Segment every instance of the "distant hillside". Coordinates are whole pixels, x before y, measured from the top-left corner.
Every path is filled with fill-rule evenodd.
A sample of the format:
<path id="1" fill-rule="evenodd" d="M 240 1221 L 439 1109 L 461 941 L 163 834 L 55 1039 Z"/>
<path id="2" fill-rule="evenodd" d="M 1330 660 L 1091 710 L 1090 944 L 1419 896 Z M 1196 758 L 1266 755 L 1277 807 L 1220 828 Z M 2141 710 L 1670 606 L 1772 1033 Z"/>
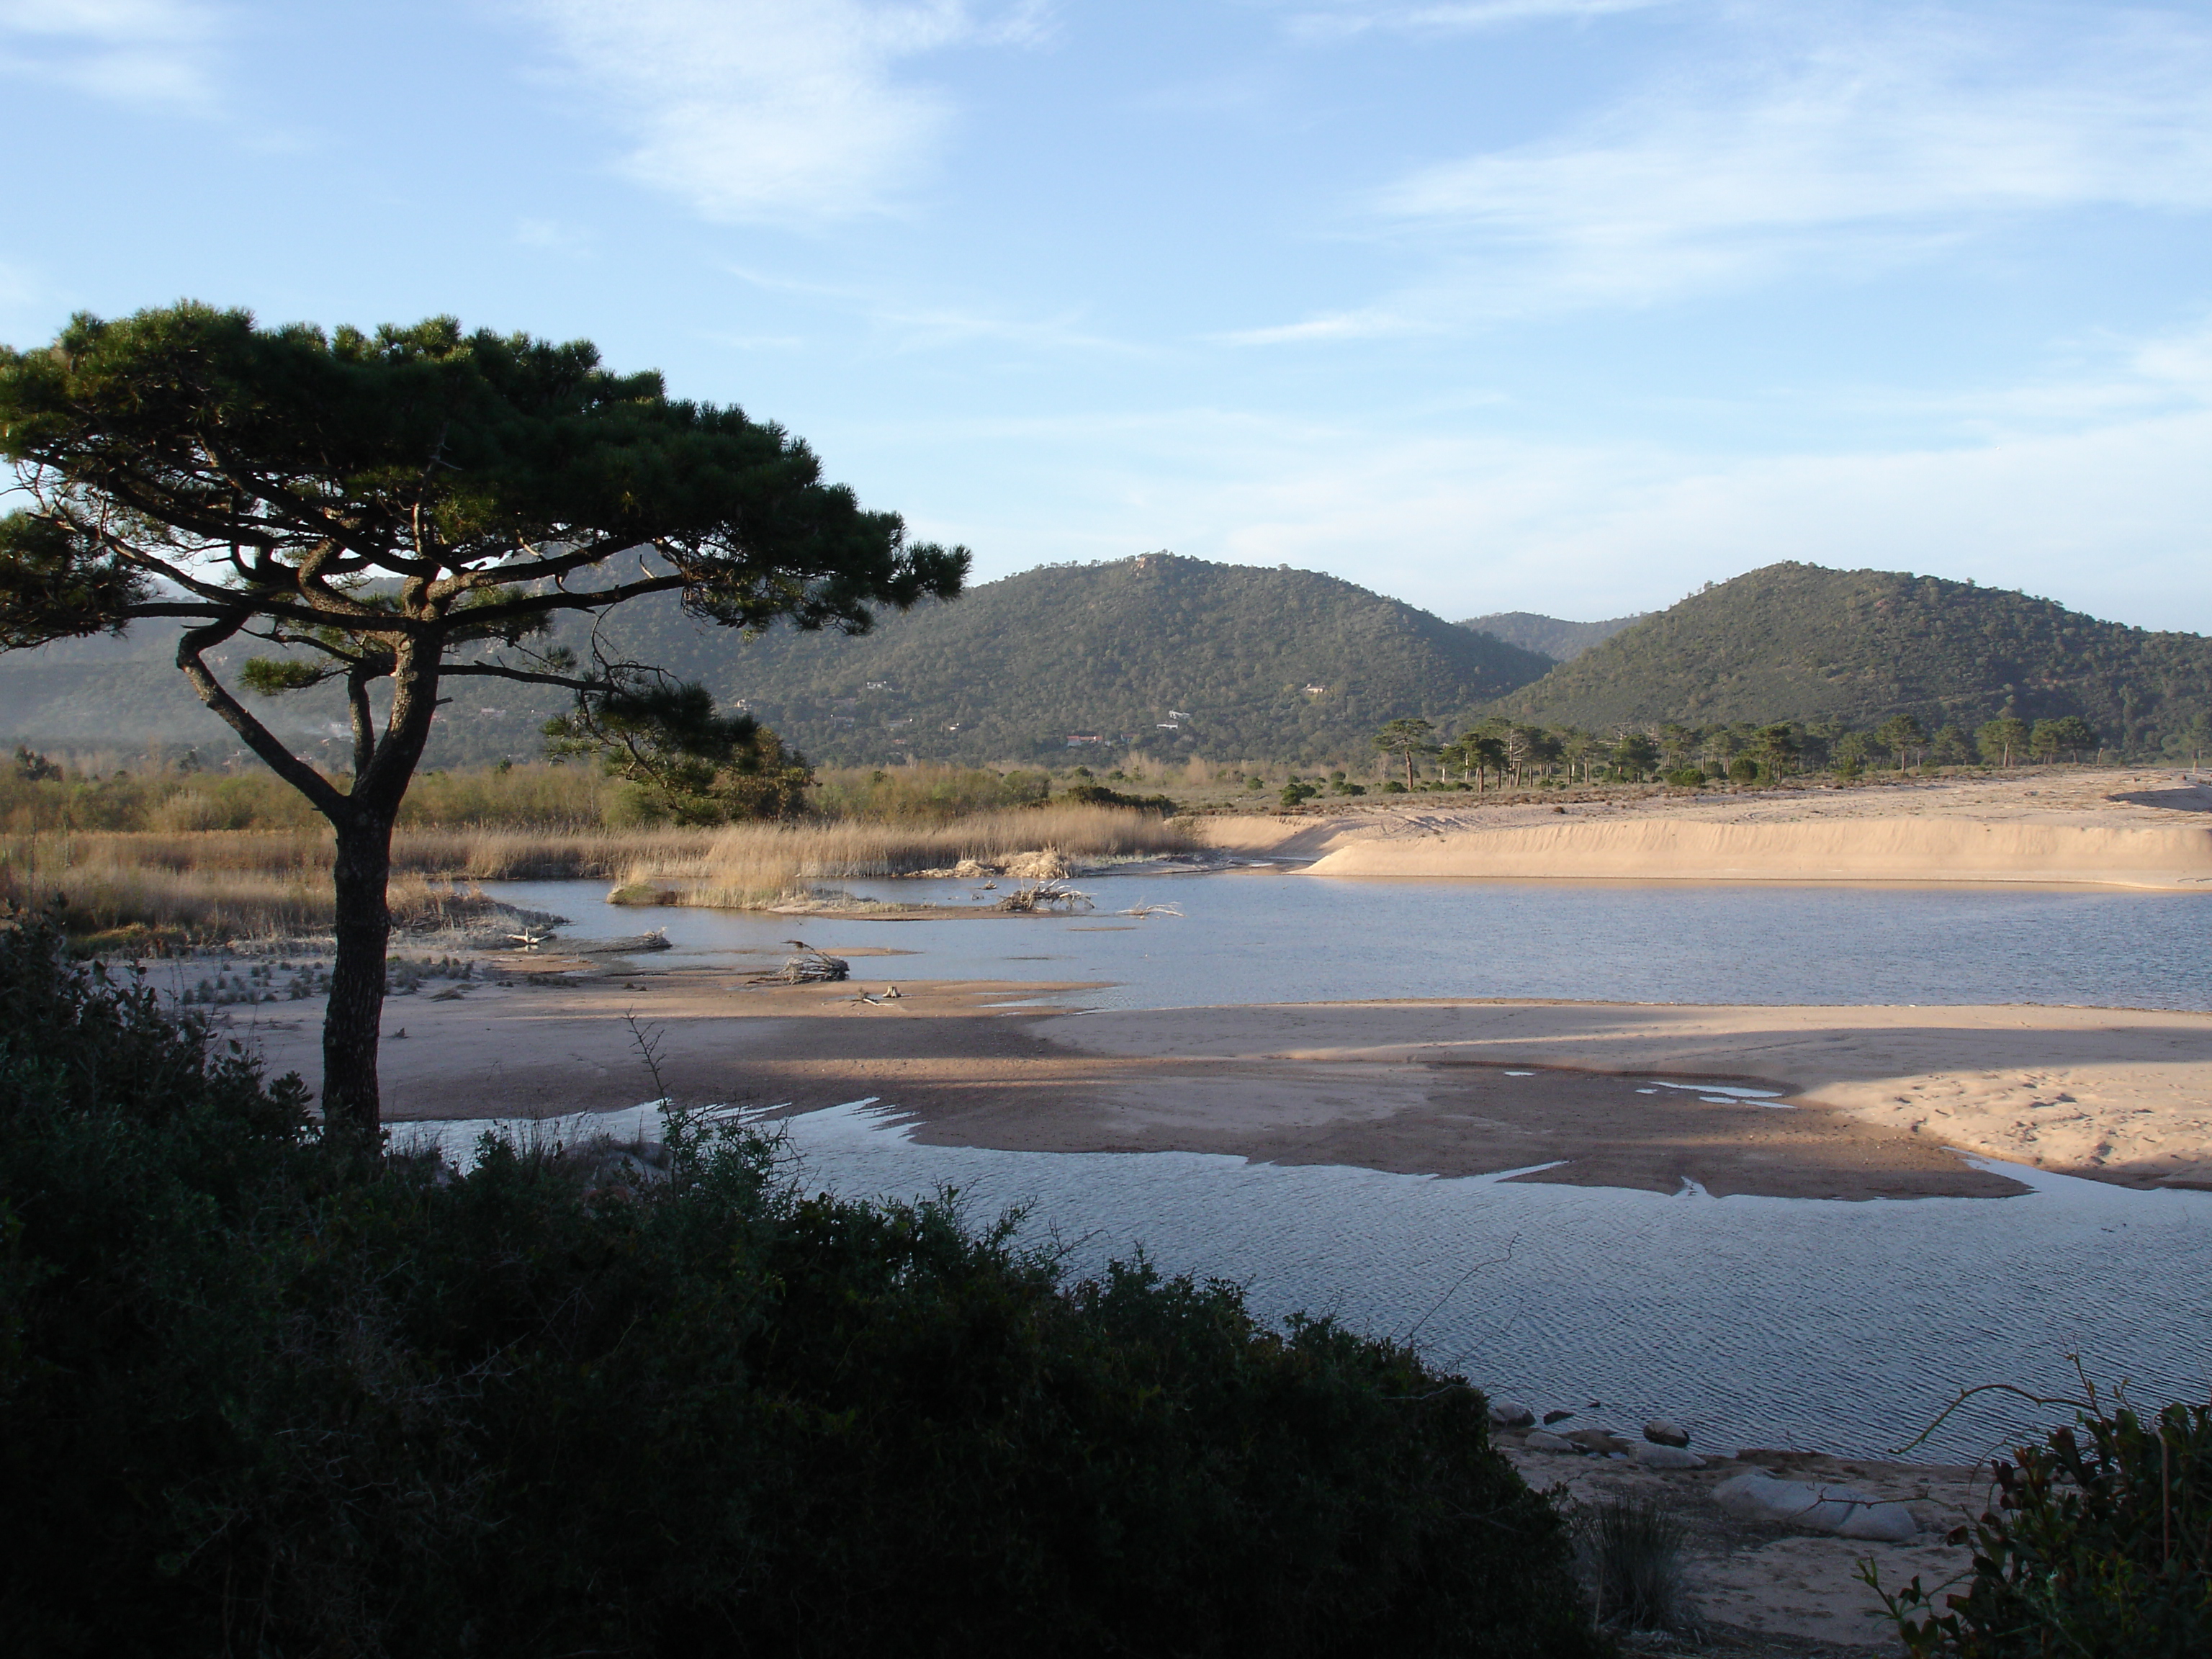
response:
<path id="1" fill-rule="evenodd" d="M 1641 622 L 1498 701 L 1492 711 L 1543 724 L 1603 728 L 1620 723 L 1672 720 L 1694 725 L 1828 719 L 1862 727 L 1907 711 L 1932 726 L 1954 721 L 1969 727 L 2007 712 L 2031 719 L 2080 714 L 2112 743 L 2138 752 L 2212 714 L 2212 641 L 2197 635 L 2149 632 L 2086 617 L 2045 599 L 1935 578 L 1871 570 L 1838 571 L 1790 562 L 1765 568 L 1711 587 Z"/>
<path id="2" fill-rule="evenodd" d="M 1109 563 L 1042 568 L 978 586 L 959 600 L 884 618 L 872 634 L 854 639 L 778 629 L 756 641 L 702 635 L 667 611 L 625 619 L 609 631 L 625 648 L 704 679 L 724 700 L 739 699 L 811 756 L 832 763 L 872 763 L 900 757 L 974 760 L 1067 754 L 1070 737 L 1098 737 L 1102 751 L 1134 744 L 1155 753 L 1310 759 L 1362 750 L 1375 726 L 1404 714 L 1451 720 L 1545 672 L 1547 660 L 1323 574 L 1214 564 L 1162 553 Z"/>
<path id="3" fill-rule="evenodd" d="M 1550 660 L 1322 574 L 1219 565 L 1159 553 L 1107 564 L 1041 568 L 978 586 L 960 600 L 886 618 L 860 639 L 779 629 L 755 641 L 690 622 L 672 601 L 645 602 L 611 616 L 602 637 L 611 650 L 706 682 L 726 703 L 740 701 L 810 756 L 828 763 L 880 763 L 910 755 L 927 759 L 1071 758 L 1070 737 L 1097 738 L 1102 756 L 1134 744 L 1157 754 L 1306 760 L 1364 752 L 1376 726 L 1404 714 L 1450 721 L 1549 669 Z M 173 632 L 125 641 L 82 641 L 0 659 L 0 735 L 60 744 L 225 743 L 228 732 L 191 697 L 172 663 Z M 538 725 L 560 698 L 490 680 L 452 681 L 428 761 L 443 765 L 539 752 Z M 319 744 L 341 731 L 335 697 L 258 704 L 287 732 Z"/>
<path id="4" fill-rule="evenodd" d="M 33 651 L 0 653 L 0 737 L 57 748 L 108 750 L 131 756 L 155 748 L 179 750 L 196 747 L 211 754 L 240 747 L 228 728 L 198 701 L 174 663 L 179 624 L 142 623 L 121 640 L 104 635 L 63 641 Z M 269 725 L 302 753 L 316 754 L 346 732 L 343 696 L 337 690 L 324 690 L 271 702 L 249 699 Z M 246 657 L 267 653 L 234 645 L 210 653 L 210 661 L 231 671 Z"/>
<path id="5" fill-rule="evenodd" d="M 1650 613 L 1642 613 L 1600 622 L 1575 623 L 1531 612 L 1502 612 L 1468 619 L 1458 625 L 1489 634 L 1502 641 L 1561 662 L 1570 661 Z"/>

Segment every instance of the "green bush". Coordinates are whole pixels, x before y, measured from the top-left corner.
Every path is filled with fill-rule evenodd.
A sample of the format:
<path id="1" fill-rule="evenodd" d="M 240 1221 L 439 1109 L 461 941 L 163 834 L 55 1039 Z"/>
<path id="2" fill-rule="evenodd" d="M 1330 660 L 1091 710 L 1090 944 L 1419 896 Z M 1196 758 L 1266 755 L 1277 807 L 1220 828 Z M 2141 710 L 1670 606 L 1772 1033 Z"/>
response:
<path id="1" fill-rule="evenodd" d="M 1285 808 L 1295 807 L 1317 796 L 1321 792 L 1318 787 L 1294 778 L 1285 785 L 1279 793 L 1279 799 L 1280 805 Z"/>
<path id="2" fill-rule="evenodd" d="M 1562 1522 L 1489 1444 L 1482 1396 L 1400 1347 L 1310 1320 L 1265 1329 L 1231 1285 L 1164 1279 L 1139 1259 L 1077 1284 L 999 1226 L 968 1227 L 952 1195 L 920 1205 L 854 1203 L 794 1189 L 769 1144 L 738 1128 L 674 1115 L 663 1177 L 604 1153 L 492 1141 L 468 1175 L 419 1158 L 344 1162 L 319 1147 L 295 1079 L 274 1083 L 134 982 L 67 966 L 50 927 L 0 929 L 0 1470 L 27 1525 L 0 1561 L 0 1616 L 14 1651 L 46 1655 L 1591 1655 L 1601 1650 L 1573 1586 Z"/>
<path id="3" fill-rule="evenodd" d="M 1140 796 L 1121 793 L 1100 784 L 1085 783 L 1071 786 L 1060 799 L 1072 804 L 1131 808 L 1158 812 L 1164 816 L 1172 816 L 1177 809 L 1173 799 L 1164 794 Z"/>
<path id="4" fill-rule="evenodd" d="M 1917 1578 L 1885 1601 L 1914 1659 L 2184 1659 L 2212 1652 L 2212 1407 L 2167 1405 L 2148 1423 L 2131 1409 L 2082 1412 L 2079 1429 L 2060 1428 L 2041 1445 L 2020 1449 L 2015 1462 L 1997 1462 L 1998 1507 L 1950 1538 L 1974 1547 L 1972 1575 L 1963 1592 L 1945 1595 L 1942 1611 Z M 1864 1576 L 1879 1592 L 1879 1579 L 1869 1564 Z"/>
<path id="5" fill-rule="evenodd" d="M 1759 776 L 1759 767 L 1758 762 L 1749 755 L 1739 755 L 1728 766 L 1728 776 L 1731 781 L 1740 783 L 1754 783 Z"/>
<path id="6" fill-rule="evenodd" d="M 1663 774 L 1663 781 L 1673 787 L 1686 788 L 1702 788 L 1706 780 L 1702 769 L 1692 766 L 1678 767 Z"/>

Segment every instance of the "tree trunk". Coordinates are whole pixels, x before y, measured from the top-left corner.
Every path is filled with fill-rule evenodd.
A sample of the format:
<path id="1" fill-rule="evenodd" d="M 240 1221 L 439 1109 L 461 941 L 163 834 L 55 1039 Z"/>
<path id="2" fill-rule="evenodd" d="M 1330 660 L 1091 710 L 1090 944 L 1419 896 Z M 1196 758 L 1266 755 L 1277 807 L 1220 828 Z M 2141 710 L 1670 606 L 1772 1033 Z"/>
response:
<path id="1" fill-rule="evenodd" d="M 323 1105 L 327 1132 L 356 1141 L 365 1152 L 376 1150 L 380 1126 L 378 1058 L 390 922 L 386 900 L 392 822 L 387 817 L 363 815 L 339 826 L 333 867 L 337 949 L 325 1024 Z"/>

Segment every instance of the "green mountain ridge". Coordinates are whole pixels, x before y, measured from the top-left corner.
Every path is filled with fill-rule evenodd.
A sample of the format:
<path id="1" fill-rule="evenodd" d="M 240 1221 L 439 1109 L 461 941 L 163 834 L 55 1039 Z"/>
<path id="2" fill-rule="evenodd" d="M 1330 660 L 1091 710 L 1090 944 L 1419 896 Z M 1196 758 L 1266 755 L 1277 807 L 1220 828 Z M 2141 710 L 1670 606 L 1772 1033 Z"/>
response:
<path id="1" fill-rule="evenodd" d="M 1463 620 L 1457 625 L 1480 632 L 1560 662 L 1569 662 L 1625 629 L 1645 618 L 1650 612 L 1595 622 L 1581 623 L 1524 611 L 1495 613 Z"/>
<path id="2" fill-rule="evenodd" d="M 1137 747 L 1158 756 L 1310 762 L 1369 757 L 1374 730 L 1389 720 L 1420 714 L 1449 732 L 1487 716 L 1595 730 L 1793 720 L 1864 730 L 1899 712 L 1972 727 L 1999 714 L 2087 719 L 2106 744 L 2141 756 L 2212 736 L 2212 640 L 2107 623 L 2021 593 L 1898 573 L 1780 563 L 1733 579 L 1629 624 L 1565 663 L 1321 574 L 1224 565 L 1158 553 L 1109 563 L 1042 568 L 978 586 L 960 600 L 888 617 L 860 637 L 777 629 L 754 641 L 691 621 L 671 598 L 617 610 L 599 629 L 603 649 L 704 682 L 725 704 L 742 703 L 812 758 L 827 764 L 1102 759 Z M 85 639 L 0 657 L 0 735 L 49 748 L 229 751 L 231 735 L 191 694 L 173 665 L 174 630 L 143 627 L 126 640 Z M 491 679 L 452 678 L 427 760 L 441 767 L 539 756 L 543 720 L 564 706 L 563 694 Z M 348 748 L 340 696 L 325 689 L 252 705 L 299 751 L 337 763 Z M 577 624 L 565 642 L 588 647 L 588 625 Z M 231 678 L 249 648 L 226 647 Z"/>
<path id="3" fill-rule="evenodd" d="M 974 761 L 1067 756 L 1074 750 L 1142 748 L 1152 754 L 1310 760 L 1363 750 L 1377 725 L 1407 714 L 1448 724 L 1551 667 L 1549 660 L 1324 574 L 1224 565 L 1158 553 L 1102 564 L 1045 567 L 977 586 L 957 602 L 883 617 L 872 633 L 854 638 L 778 629 L 755 641 L 686 641 L 670 611 L 614 618 L 607 636 L 623 649 L 705 681 L 724 702 L 739 701 L 809 755 L 832 763 L 869 763 L 902 757 Z"/>
<path id="4" fill-rule="evenodd" d="M 671 597 L 620 608 L 599 627 L 600 648 L 706 684 L 722 703 L 746 708 L 812 758 L 829 764 L 882 764 L 906 758 L 981 763 L 1145 750 L 1157 755 L 1309 761 L 1366 751 L 1374 728 L 1402 714 L 1462 724 L 1476 708 L 1551 668 L 1551 660 L 1324 574 L 1217 564 L 1162 553 L 1106 563 L 1041 568 L 976 586 L 958 601 L 883 615 L 871 634 L 854 637 L 777 628 L 754 640 L 691 621 Z M 0 658 L 0 733 L 52 746 L 228 744 L 228 731 L 193 698 L 173 665 L 174 631 L 144 629 L 127 640 L 89 639 Z M 427 762 L 446 766 L 539 754 L 543 720 L 565 705 L 561 693 L 483 678 L 450 678 Z M 306 751 L 343 755 L 343 706 L 334 690 L 253 702 L 263 719 Z M 563 641 L 585 649 L 592 635 L 580 625 Z"/>
<path id="5" fill-rule="evenodd" d="M 1911 713 L 1930 728 L 1954 722 L 1970 729 L 1996 716 L 2087 719 L 2107 744 L 2143 754 L 2212 720 L 2212 641 L 2196 635 L 2146 630 L 2097 619 L 2024 593 L 1909 574 L 1779 562 L 1716 585 L 1638 623 L 1496 702 L 1488 712 L 1528 723 L 1607 730 L 1669 720 L 1693 726 L 1799 720 L 1868 728 L 1896 714 Z"/>

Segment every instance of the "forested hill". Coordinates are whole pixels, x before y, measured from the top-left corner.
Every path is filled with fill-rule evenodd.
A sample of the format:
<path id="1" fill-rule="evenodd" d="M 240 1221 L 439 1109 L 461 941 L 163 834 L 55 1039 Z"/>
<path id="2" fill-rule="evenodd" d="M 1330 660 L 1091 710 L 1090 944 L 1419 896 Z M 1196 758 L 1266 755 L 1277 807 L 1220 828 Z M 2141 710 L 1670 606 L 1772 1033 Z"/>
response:
<path id="1" fill-rule="evenodd" d="M 1623 723 L 1673 720 L 1692 725 L 1823 719 L 1864 727 L 1897 713 L 1912 713 L 1929 726 L 1973 726 L 2008 712 L 2030 719 L 2081 715 L 2109 743 L 2140 753 L 2212 715 L 2212 641 L 2191 634 L 2151 632 L 2099 620 L 2022 593 L 1889 571 L 1839 571 L 1790 562 L 1763 568 L 1696 594 L 1639 623 L 1500 700 L 1491 711 L 1545 725 L 1603 728 Z"/>
<path id="2" fill-rule="evenodd" d="M 830 763 L 880 763 L 903 757 L 986 761 L 1088 755 L 1068 738 L 1097 737 L 1101 756 L 1135 744 L 1160 756 L 1309 760 L 1368 754 L 1374 728 L 1400 715 L 1422 714 L 1445 725 L 1549 669 L 1551 660 L 1323 574 L 1216 564 L 1159 553 L 1106 564 L 1043 568 L 977 586 L 959 600 L 884 617 L 874 633 L 857 638 L 777 629 L 757 641 L 691 622 L 665 598 L 613 612 L 602 635 L 611 651 L 706 683 L 726 704 L 739 701 L 811 757 Z M 174 630 L 141 627 L 128 641 L 88 641 L 0 657 L 0 737 L 76 747 L 228 746 L 228 732 L 194 700 L 173 665 Z M 539 725 L 562 704 L 560 694 L 477 678 L 450 681 L 428 761 L 449 765 L 542 752 Z M 253 705 L 271 725 L 307 751 L 343 754 L 342 705 L 330 689 Z"/>
<path id="3" fill-rule="evenodd" d="M 1533 612 L 1502 612 L 1466 619 L 1459 626 L 1487 633 L 1498 639 L 1561 662 L 1569 662 L 1615 634 L 1641 620 L 1648 612 L 1592 623 L 1571 622 Z"/>
<path id="4" fill-rule="evenodd" d="M 872 763 L 900 757 L 976 760 L 1069 755 L 1069 738 L 1099 738 L 1101 752 L 1133 744 L 1158 755 L 1311 759 L 1364 752 L 1376 726 L 1405 714 L 1448 722 L 1547 670 L 1549 660 L 1327 574 L 1228 565 L 1156 554 L 1109 563 L 1042 568 L 977 586 L 959 600 L 885 618 L 859 639 L 778 629 L 755 641 L 697 633 L 667 610 L 629 618 L 611 630 L 635 653 L 706 681 L 723 700 L 744 699 L 755 713 L 811 756 L 830 763 Z"/>

